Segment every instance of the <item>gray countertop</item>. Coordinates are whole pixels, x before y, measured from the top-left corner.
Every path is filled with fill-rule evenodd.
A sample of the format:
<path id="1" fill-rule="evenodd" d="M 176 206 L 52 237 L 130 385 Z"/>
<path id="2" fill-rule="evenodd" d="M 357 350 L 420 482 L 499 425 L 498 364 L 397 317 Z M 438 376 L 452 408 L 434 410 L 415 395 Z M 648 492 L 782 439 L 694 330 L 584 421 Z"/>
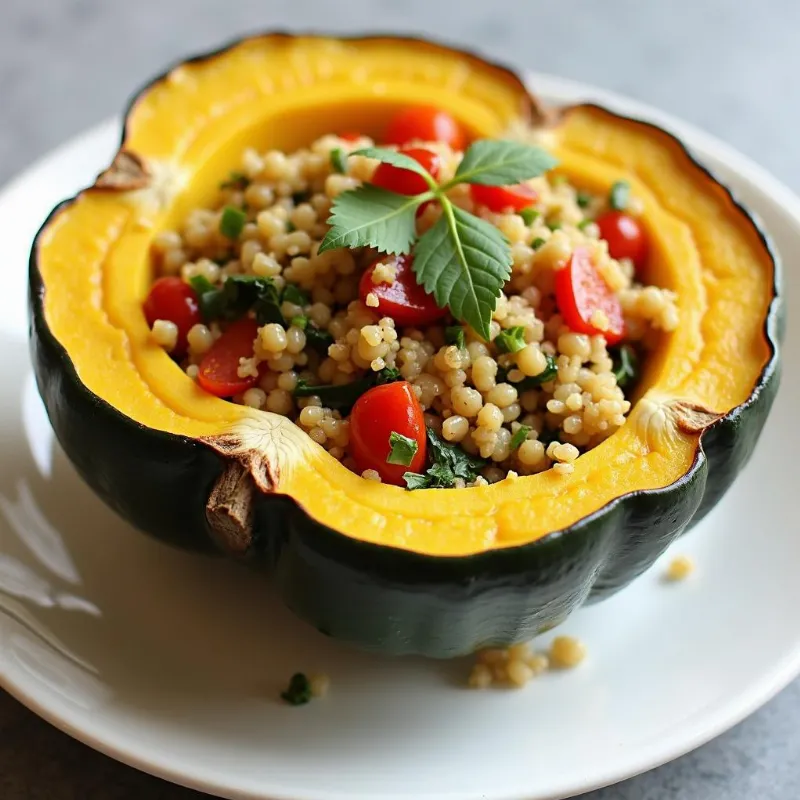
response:
<path id="1" fill-rule="evenodd" d="M 246 31 L 271 28 L 417 32 L 473 46 L 504 61 L 589 82 L 645 100 L 711 131 L 763 164 L 793 189 L 800 190 L 799 104 L 800 4 L 795 0 L 763 0 L 758 4 L 720 0 L 673 0 L 668 4 L 631 0 L 534 0 L 500 3 L 367 0 L 334 3 L 326 0 L 139 0 L 134 4 L 111 0 L 1 0 L 0 17 L 0 182 L 5 180 L 58 143 L 118 111 L 131 91 L 178 57 L 211 48 Z M 800 797 L 800 684 L 795 683 L 750 719 L 691 755 L 620 785 L 584 796 L 587 800 L 783 800 Z M 5 800 L 182 800 L 202 795 L 161 782 L 107 759 L 59 733 L 0 691 L 0 796 Z"/>

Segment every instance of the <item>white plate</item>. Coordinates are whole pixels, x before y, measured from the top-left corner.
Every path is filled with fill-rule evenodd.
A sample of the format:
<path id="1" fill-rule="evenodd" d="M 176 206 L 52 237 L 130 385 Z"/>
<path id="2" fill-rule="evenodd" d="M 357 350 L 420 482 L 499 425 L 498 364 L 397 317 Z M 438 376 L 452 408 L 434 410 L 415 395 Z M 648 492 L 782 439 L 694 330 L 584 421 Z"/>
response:
<path id="1" fill-rule="evenodd" d="M 23 301 L 27 252 L 33 232 L 53 204 L 89 181 L 115 148 L 117 125 L 110 121 L 72 142 L 27 172 L 0 197 L 3 250 L 0 332 L 4 374 L 0 396 L 0 613 L 0 683 L 33 710 L 79 739 L 123 761 L 183 784 L 229 797 L 304 800 L 443 800 L 528 800 L 565 797 L 631 776 L 695 748 L 751 713 L 800 672 L 800 582 L 797 578 L 800 548 L 793 498 L 800 387 L 795 363 L 787 363 L 781 394 L 753 462 L 718 510 L 677 547 L 696 558 L 700 572 L 683 585 L 667 586 L 660 581 L 663 563 L 610 601 L 579 613 L 565 628 L 588 642 L 590 659 L 575 672 L 547 675 L 521 691 L 470 692 L 462 688 L 469 664 L 389 659 L 352 652 L 299 623 L 280 607 L 260 579 L 233 565 L 179 553 L 137 534 L 92 496 L 55 445 L 29 374 Z M 552 100 L 595 98 L 635 114 L 661 120 L 674 129 L 760 213 L 788 262 L 800 246 L 800 201 L 749 161 L 707 136 L 647 108 L 595 90 L 540 75 L 532 84 Z M 277 703 L 277 692 L 294 670 L 325 670 L 333 678 L 330 696 L 300 709 Z M 786 352 L 800 350 L 800 330 L 790 324 Z"/>

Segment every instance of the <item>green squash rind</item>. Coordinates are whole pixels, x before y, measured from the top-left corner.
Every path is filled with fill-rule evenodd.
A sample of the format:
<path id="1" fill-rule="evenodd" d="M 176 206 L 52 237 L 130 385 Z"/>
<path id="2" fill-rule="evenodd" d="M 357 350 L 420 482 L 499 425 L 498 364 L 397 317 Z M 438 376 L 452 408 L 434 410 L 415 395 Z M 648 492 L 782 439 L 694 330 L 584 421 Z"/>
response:
<path id="1" fill-rule="evenodd" d="M 281 597 L 298 615 L 328 635 L 383 653 L 452 657 L 482 648 L 526 640 L 561 621 L 583 603 L 608 597 L 645 571 L 683 531 L 706 515 L 721 498 L 752 453 L 780 383 L 779 346 L 783 330 L 780 262 L 769 240 L 754 218 L 730 195 L 743 217 L 758 233 L 775 264 L 774 296 L 765 321 L 765 337 L 773 352 L 748 400 L 712 425 L 702 435 L 694 463 L 682 478 L 665 489 L 626 493 L 569 528 L 552 533 L 532 543 L 461 557 L 430 556 L 356 540 L 314 521 L 290 497 L 261 495 L 256 504 L 256 537 L 247 562 L 269 571 Z M 68 355 L 46 325 L 43 308 L 44 288 L 37 264 L 38 238 L 68 201 L 55 208 L 34 241 L 30 263 L 29 301 L 32 357 L 38 386 L 58 440 L 82 477 L 112 508 L 138 528 L 174 545 L 210 553 L 217 551 L 205 515 L 206 499 L 225 466 L 221 456 L 199 441 L 150 429 L 124 415 L 83 386 Z"/>

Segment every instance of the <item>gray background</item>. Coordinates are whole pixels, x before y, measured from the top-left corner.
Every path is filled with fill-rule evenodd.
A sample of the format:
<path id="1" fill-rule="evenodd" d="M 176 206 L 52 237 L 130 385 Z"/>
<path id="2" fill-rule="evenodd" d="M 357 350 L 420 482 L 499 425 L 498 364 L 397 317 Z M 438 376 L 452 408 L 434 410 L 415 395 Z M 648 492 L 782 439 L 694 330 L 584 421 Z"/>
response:
<path id="1" fill-rule="evenodd" d="M 214 47 L 239 33 L 272 27 L 419 32 L 470 45 L 505 61 L 590 82 L 642 99 L 708 129 L 762 163 L 795 190 L 800 190 L 800 89 L 800 4 L 795 0 L 670 0 L 583 0 L 447 2 L 424 0 L 333 2 L 329 0 L 135 0 L 0 0 L 0 182 L 66 138 L 118 111 L 131 91 L 179 57 Z M 586 795 L 583 800 L 789 800 L 800 796 L 800 683 L 795 683 L 745 723 L 689 756 L 620 785 Z M 100 756 L 51 728 L 0 691 L 0 799 L 5 800 L 187 800 L 202 796 L 161 782 Z"/>

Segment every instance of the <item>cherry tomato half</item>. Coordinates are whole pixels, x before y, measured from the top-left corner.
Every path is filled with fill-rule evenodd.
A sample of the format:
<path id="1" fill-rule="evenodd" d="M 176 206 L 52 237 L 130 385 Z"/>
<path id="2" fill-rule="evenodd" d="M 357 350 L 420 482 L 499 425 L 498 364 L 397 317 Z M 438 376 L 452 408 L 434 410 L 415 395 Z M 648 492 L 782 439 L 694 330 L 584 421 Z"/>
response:
<path id="1" fill-rule="evenodd" d="M 254 339 L 258 333 L 258 324 L 254 319 L 245 318 L 232 323 L 206 354 L 200 363 L 197 381 L 204 390 L 218 397 L 228 397 L 251 388 L 258 380 L 258 376 L 239 377 L 238 372 L 240 358 L 253 356 Z"/>
<path id="2" fill-rule="evenodd" d="M 538 198 L 537 193 L 529 186 L 525 184 L 519 184 L 511 186 L 492 186 L 476 184 L 472 184 L 470 188 L 473 200 L 477 203 L 486 206 L 490 211 L 498 213 L 506 211 L 520 211 L 534 204 Z"/>
<path id="3" fill-rule="evenodd" d="M 624 212 L 611 210 L 601 215 L 595 220 L 600 232 L 600 236 L 607 241 L 610 255 L 615 259 L 627 258 L 632 260 L 637 270 L 644 266 L 647 254 L 648 246 L 646 233 L 638 219 Z"/>
<path id="4" fill-rule="evenodd" d="M 400 381 L 374 387 L 361 396 L 354 405 L 350 417 L 350 451 L 359 471 L 374 469 L 379 473 L 383 482 L 401 486 L 405 485 L 402 475 L 407 471 L 420 472 L 424 466 L 426 455 L 426 435 L 423 411 L 409 382 Z M 391 451 L 389 440 L 392 431 L 417 442 L 417 450 L 409 465 L 389 464 L 386 460 Z"/>
<path id="5" fill-rule="evenodd" d="M 372 263 L 362 275 L 359 286 L 359 297 L 366 306 L 367 295 L 374 294 L 378 299 L 378 308 L 373 308 L 379 315 L 392 317 L 398 326 L 429 324 L 447 315 L 448 309 L 438 307 L 433 296 L 426 293 L 423 287 L 418 284 L 412 268 L 413 260 L 411 256 L 385 256 Z M 372 277 L 377 263 L 392 263 L 395 269 L 395 278 L 392 284 L 373 282 Z"/>
<path id="6" fill-rule="evenodd" d="M 372 177 L 372 183 L 377 186 L 404 195 L 415 195 L 428 190 L 428 185 L 422 176 L 410 170 L 397 167 L 387 163 L 381 163 L 375 171 Z M 429 150 L 421 148 L 404 148 L 399 150 L 400 153 L 414 159 L 435 178 L 438 176 L 440 168 L 440 159 L 438 155 Z"/>
<path id="7" fill-rule="evenodd" d="M 462 127 L 448 112 L 429 106 L 411 106 L 397 112 L 389 121 L 384 138 L 386 144 L 404 145 L 413 140 L 446 142 L 453 150 L 464 150 L 466 137 Z"/>
<path id="8" fill-rule="evenodd" d="M 620 302 L 616 295 L 606 283 L 593 264 L 589 251 L 584 248 L 576 248 L 566 266 L 555 272 L 555 292 L 558 308 L 564 321 L 573 331 L 590 335 L 603 334 L 610 345 L 618 342 L 624 337 L 624 322 Z M 591 322 L 595 311 L 603 312 L 608 320 L 608 328 L 604 331 Z"/>
<path id="9" fill-rule="evenodd" d="M 150 327 L 159 319 L 172 322 L 178 327 L 178 339 L 172 354 L 178 357 L 184 355 L 187 349 L 187 335 L 192 326 L 202 322 L 197 295 L 193 288 L 178 277 L 162 277 L 155 281 L 143 305 L 145 316 Z"/>

